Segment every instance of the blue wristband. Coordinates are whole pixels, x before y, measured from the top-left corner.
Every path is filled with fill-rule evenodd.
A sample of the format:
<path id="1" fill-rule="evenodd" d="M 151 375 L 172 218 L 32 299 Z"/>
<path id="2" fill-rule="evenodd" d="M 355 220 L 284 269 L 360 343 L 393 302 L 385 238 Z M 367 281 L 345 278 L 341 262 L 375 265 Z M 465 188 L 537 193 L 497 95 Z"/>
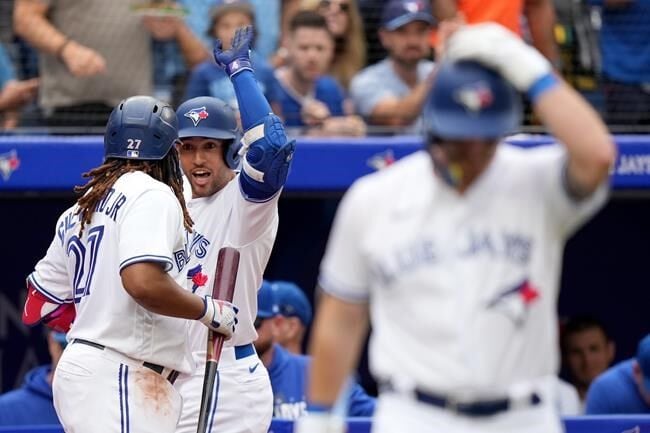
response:
<path id="1" fill-rule="evenodd" d="M 226 67 L 226 71 L 231 78 L 238 73 L 247 70 L 253 71 L 252 65 L 249 59 L 245 58 L 238 58 L 229 63 Z"/>
<path id="2" fill-rule="evenodd" d="M 328 405 L 309 403 L 307 409 L 308 412 L 315 413 L 324 413 L 331 412 L 333 406 L 332 405 Z"/>
<path id="3" fill-rule="evenodd" d="M 528 90 L 527 95 L 529 99 L 534 104 L 542 94 L 551 89 L 556 87 L 560 82 L 556 76 L 551 72 L 539 78 Z"/>

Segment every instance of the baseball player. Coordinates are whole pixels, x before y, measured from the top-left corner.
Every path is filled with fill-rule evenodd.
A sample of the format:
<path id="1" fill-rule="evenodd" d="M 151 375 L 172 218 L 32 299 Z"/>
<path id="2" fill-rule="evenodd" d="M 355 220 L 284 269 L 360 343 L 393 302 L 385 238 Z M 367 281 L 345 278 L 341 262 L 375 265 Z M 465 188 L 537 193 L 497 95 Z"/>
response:
<path id="1" fill-rule="evenodd" d="M 609 168 L 615 158 L 615 148 L 604 124 L 587 102 L 552 73 L 551 66 L 541 54 L 497 23 L 461 27 L 447 40 L 446 57 L 439 67 L 423 114 L 426 121 L 426 148 L 399 161 L 390 168 L 362 178 L 353 185 L 340 204 L 320 271 L 319 284 L 324 292 L 316 317 L 310 347 L 314 357 L 309 396 L 314 408 L 307 417 L 298 420 L 297 433 L 320 433 L 337 422 L 328 411 L 347 375 L 356 363 L 371 316 L 370 368 L 381 385 L 373 432 L 500 432 L 559 433 L 562 429 L 553 396 L 558 359 L 556 303 L 564 240 L 605 203 Z M 501 136 L 518 129 L 522 111 L 516 90 L 526 93 L 539 117 L 562 144 L 525 149 L 498 143 Z"/>
<path id="2" fill-rule="evenodd" d="M 212 288 L 218 252 L 223 245 L 237 248 L 241 254 L 233 301 L 239 308 L 237 333 L 225 344 L 221 354 L 214 392 L 216 403 L 208 416 L 213 430 L 227 433 L 248 432 L 265 433 L 270 425 L 272 410 L 272 393 L 268 375 L 252 344 L 257 336 L 253 323 L 257 312 L 256 293 L 261 284 L 263 272 L 269 258 L 278 228 L 277 202 L 289 170 L 295 143 L 288 140 L 279 118 L 273 114 L 255 78 L 249 59 L 249 48 L 253 35 L 251 26 L 237 30 L 230 49 L 222 51 L 220 41 L 216 44 L 214 54 L 217 64 L 224 68 L 233 83 L 238 102 L 244 134 L 240 134 L 234 112 L 224 101 L 210 97 L 197 97 L 182 103 L 177 110 L 180 127 L 180 142 L 178 146 L 182 168 L 190 185 L 187 205 L 195 226 L 191 241 L 187 277 L 193 291 L 202 295 Z M 190 325 L 190 344 L 194 360 L 199 366 L 193 375 L 182 375 L 176 384 L 184 400 L 182 415 L 177 428 L 178 433 L 196 433 L 199 415 L 206 351 L 206 329 Z M 241 164 L 242 171 L 234 171 Z"/>
<path id="3" fill-rule="evenodd" d="M 27 280 L 28 293 L 22 320 L 29 325 L 42 322 L 56 329 L 67 331 L 68 344 L 57 366 L 53 381 L 54 406 L 64 429 L 69 432 L 157 432 L 174 432 L 181 408 L 181 397 L 172 385 L 179 372 L 189 373 L 194 368 L 186 341 L 189 323 L 194 320 L 227 337 L 233 336 L 237 309 L 230 304 L 192 293 L 185 289 L 186 230 L 190 230 L 192 223 L 182 198 L 182 181 L 177 153 L 173 146 L 178 136 L 176 115 L 171 107 L 151 97 L 137 96 L 121 101 L 109 117 L 104 140 L 104 163 L 83 175 L 91 179 L 77 190 L 83 196 L 59 217 L 52 243 Z"/>
<path id="4" fill-rule="evenodd" d="M 299 354 L 303 354 L 303 341 L 312 319 L 312 308 L 310 303 L 302 289 L 293 282 L 287 281 L 276 280 L 269 283 L 272 287 L 275 300 L 275 304 L 277 307 L 276 324 L 279 329 L 275 338 L 276 342 L 292 353 Z"/>

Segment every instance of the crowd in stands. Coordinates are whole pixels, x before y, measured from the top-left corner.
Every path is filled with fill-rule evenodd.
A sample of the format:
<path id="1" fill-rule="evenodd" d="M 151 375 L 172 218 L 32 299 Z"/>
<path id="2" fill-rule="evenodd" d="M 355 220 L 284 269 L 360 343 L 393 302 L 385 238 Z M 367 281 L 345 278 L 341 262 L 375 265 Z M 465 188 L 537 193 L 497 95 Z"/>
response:
<path id="1" fill-rule="evenodd" d="M 529 41 L 555 65 L 558 72 L 589 99 L 608 122 L 614 132 L 646 132 L 650 122 L 650 3 L 645 0 L 490 0 L 234 0 L 121 1 L 117 3 L 93 0 L 81 7 L 73 0 L 0 0 L 0 129 L 46 127 L 48 132 L 101 132 L 111 108 L 121 99 L 136 94 L 150 94 L 177 106 L 181 100 L 201 95 L 212 95 L 236 106 L 232 85 L 209 55 L 216 37 L 227 47 L 237 26 L 253 24 L 257 33 L 253 57 L 260 85 L 273 108 L 297 134 L 328 136 L 362 136 L 368 134 L 417 133 L 419 126 L 418 117 L 436 59 L 437 25 L 444 20 L 463 20 L 469 23 L 497 21 Z M 537 121 L 530 115 L 526 124 L 533 127 Z"/>

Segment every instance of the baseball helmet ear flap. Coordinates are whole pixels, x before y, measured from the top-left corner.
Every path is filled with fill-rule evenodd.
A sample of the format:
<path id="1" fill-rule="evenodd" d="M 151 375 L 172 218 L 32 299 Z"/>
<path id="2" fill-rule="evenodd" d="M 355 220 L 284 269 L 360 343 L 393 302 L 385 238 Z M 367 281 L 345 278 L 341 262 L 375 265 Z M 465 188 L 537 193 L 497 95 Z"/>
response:
<path id="1" fill-rule="evenodd" d="M 231 169 L 235 169 L 239 168 L 241 161 L 241 157 L 239 153 L 243 146 L 242 137 L 240 133 L 224 148 L 224 160 L 227 166 Z"/>

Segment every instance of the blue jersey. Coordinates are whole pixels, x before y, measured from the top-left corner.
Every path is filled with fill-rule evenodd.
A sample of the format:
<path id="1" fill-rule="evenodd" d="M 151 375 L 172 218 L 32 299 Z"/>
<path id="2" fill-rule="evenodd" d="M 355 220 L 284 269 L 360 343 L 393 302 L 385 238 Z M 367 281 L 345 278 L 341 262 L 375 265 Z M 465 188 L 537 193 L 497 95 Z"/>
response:
<path id="1" fill-rule="evenodd" d="M 51 369 L 49 365 L 44 365 L 29 371 L 26 375 L 23 385 L 19 389 L 0 395 L 0 426 L 39 425 L 53 425 L 60 424 L 53 405 L 53 398 L 51 385 L 47 379 Z"/>
<path id="2" fill-rule="evenodd" d="M 650 413 L 650 407 L 644 400 L 639 391 L 633 372 L 634 359 L 628 359 L 617 364 L 610 368 L 595 379 L 590 385 L 586 399 L 586 414 L 645 414 Z"/>
<path id="3" fill-rule="evenodd" d="M 332 116 L 344 116 L 344 111 L 343 105 L 345 98 L 344 91 L 337 81 L 333 77 L 327 76 L 323 76 L 316 80 L 312 97 L 326 105 L 329 111 Z M 290 90 L 286 88 L 280 80 L 276 80 L 277 90 L 274 94 L 281 106 L 282 116 L 287 127 L 298 127 L 305 126 L 301 116 L 302 101 L 298 100 L 296 95 Z"/>
<path id="4" fill-rule="evenodd" d="M 274 348 L 274 358 L 268 367 L 274 398 L 274 409 L 273 416 L 277 418 L 290 419 L 295 419 L 306 413 L 307 407 L 306 393 L 308 380 L 308 376 L 311 360 L 309 356 L 292 354 L 282 347 L 276 344 Z M 358 383 L 354 385 L 349 400 L 348 416 L 373 416 L 376 400 L 368 395 Z"/>

